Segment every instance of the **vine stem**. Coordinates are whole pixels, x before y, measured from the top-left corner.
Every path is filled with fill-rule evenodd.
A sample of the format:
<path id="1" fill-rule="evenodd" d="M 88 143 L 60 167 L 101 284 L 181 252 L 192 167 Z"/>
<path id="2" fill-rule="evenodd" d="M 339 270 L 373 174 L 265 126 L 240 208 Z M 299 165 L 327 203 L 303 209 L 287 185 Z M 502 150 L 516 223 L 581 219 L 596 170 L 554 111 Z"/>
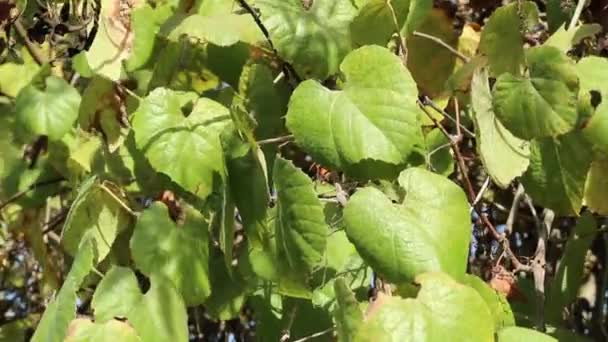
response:
<path id="1" fill-rule="evenodd" d="M 583 9 L 586 2 L 586 0 L 578 0 L 577 6 L 574 13 L 569 25 L 567 31 L 569 31 L 573 30 L 577 23 L 579 19 Z"/>
<path id="2" fill-rule="evenodd" d="M 34 190 L 39 187 L 46 186 L 54 184 L 59 183 L 65 180 L 64 178 L 55 178 L 57 179 L 45 180 L 47 181 L 42 181 L 32 184 L 25 189 L 16 193 L 13 195 L 3 203 L 0 203 L 0 210 L 1 210 L 5 207 L 11 203 L 16 201 L 25 195 L 30 191 Z"/>
<path id="3" fill-rule="evenodd" d="M 25 44 L 26 48 L 32 57 L 38 65 L 42 65 L 46 63 L 46 59 L 43 54 L 35 44 L 29 39 L 27 31 L 24 27 L 20 19 L 16 19 L 13 24 L 17 33 L 23 40 Z"/>
<path id="4" fill-rule="evenodd" d="M 293 141 L 294 137 L 293 135 L 288 135 L 280 137 L 266 139 L 258 141 L 257 142 L 258 145 L 263 145 L 276 143 L 280 143 Z"/>

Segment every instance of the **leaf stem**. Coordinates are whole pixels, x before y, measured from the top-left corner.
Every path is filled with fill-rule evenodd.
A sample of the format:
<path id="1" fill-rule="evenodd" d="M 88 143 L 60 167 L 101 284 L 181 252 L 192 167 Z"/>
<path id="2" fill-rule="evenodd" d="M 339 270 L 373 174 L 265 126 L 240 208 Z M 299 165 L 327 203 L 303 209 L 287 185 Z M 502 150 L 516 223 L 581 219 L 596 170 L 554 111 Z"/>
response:
<path id="1" fill-rule="evenodd" d="M 475 138 L 475 134 L 468 129 L 463 125 L 458 122 L 461 121 L 454 118 L 442 109 L 436 104 L 427 96 L 425 96 L 424 99 L 424 103 L 425 105 L 429 105 L 433 110 L 445 117 L 453 123 L 457 125 L 457 128 L 459 128 L 466 133 L 469 137 L 474 138 Z"/>

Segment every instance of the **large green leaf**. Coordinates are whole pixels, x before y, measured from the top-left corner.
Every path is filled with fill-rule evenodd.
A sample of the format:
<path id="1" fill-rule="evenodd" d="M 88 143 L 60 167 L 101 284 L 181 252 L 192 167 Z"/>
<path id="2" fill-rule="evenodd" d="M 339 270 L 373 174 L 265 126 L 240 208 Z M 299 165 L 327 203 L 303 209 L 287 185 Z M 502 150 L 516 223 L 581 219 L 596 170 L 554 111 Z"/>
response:
<path id="1" fill-rule="evenodd" d="M 388 2 L 384 0 L 369 0 L 359 10 L 351 25 L 351 31 L 353 44 L 357 46 L 372 44 L 385 46 L 390 37 L 397 29 L 403 32 L 405 35 L 410 34 L 421 24 L 432 9 L 433 3 L 431 0 L 402 0 L 390 1 L 397 20 L 398 27 L 395 27 L 393 15 Z"/>
<path id="2" fill-rule="evenodd" d="M 78 318 L 70 322 L 68 337 L 63 342 L 104 342 L 109 341 L 132 342 L 139 342 L 141 341 L 134 329 L 126 322 L 115 320 L 111 320 L 104 323 L 94 322 L 86 318 Z"/>
<path id="3" fill-rule="evenodd" d="M 68 213 L 62 235 L 62 243 L 66 251 L 75 256 L 81 241 L 84 236 L 89 235 L 94 239 L 98 256 L 98 260 L 101 261 L 107 256 L 117 235 L 128 227 L 131 221 L 130 215 L 117 200 L 122 196 L 112 193 L 110 189 L 104 185 L 98 184 L 96 178 L 91 178 L 82 184 L 77 196 Z"/>
<path id="4" fill-rule="evenodd" d="M 545 311 L 547 319 L 557 322 L 561 322 L 563 309 L 575 300 L 578 294 L 580 287 L 584 281 L 584 266 L 587 253 L 596 235 L 597 229 L 597 225 L 594 218 L 591 214 L 585 213 L 579 220 L 576 226 L 571 232 L 569 237 L 563 254 L 558 265 L 557 271 L 550 284 L 545 303 Z"/>
<path id="5" fill-rule="evenodd" d="M 40 68 L 39 67 L 28 52 L 22 51 L 22 55 L 24 60 L 24 64 L 20 64 L 5 62 L 0 65 L 0 93 L 15 98 L 21 90 L 29 84 L 32 79 L 38 72 Z"/>
<path id="6" fill-rule="evenodd" d="M 292 95 L 287 116 L 287 126 L 294 135 L 297 143 L 317 161 L 334 169 L 339 169 L 360 177 L 373 178 L 394 176 L 399 169 L 397 165 L 406 164 L 411 153 L 423 148 L 423 137 L 418 123 L 417 92 L 415 83 L 399 59 L 384 48 L 373 46 L 367 46 L 356 50 L 347 56 L 340 67 L 346 80 L 341 91 L 328 90 L 313 80 L 306 81 L 299 85 Z"/>
<path id="7" fill-rule="evenodd" d="M 507 326 L 515 326 L 515 317 L 507 299 L 503 294 L 499 293 L 478 277 L 472 275 L 466 274 L 463 283 L 476 290 L 477 292 L 483 299 L 490 310 L 494 319 L 494 323 L 495 331 Z"/>
<path id="8" fill-rule="evenodd" d="M 341 61 L 351 48 L 349 25 L 356 12 L 350 0 L 320 1 L 314 1 L 309 9 L 305 9 L 303 3 L 299 0 L 258 0 L 255 5 L 260 9 L 264 25 L 268 30 L 271 38 L 282 58 L 293 64 L 296 70 L 302 77 L 322 79 L 336 72 Z"/>
<path id="9" fill-rule="evenodd" d="M 214 101 L 204 98 L 198 99 L 193 105 L 192 111 L 186 118 L 183 113 L 184 99 L 179 93 L 165 89 L 161 88 L 155 90 L 143 100 L 133 117 L 133 127 L 138 148 L 143 152 L 153 168 L 166 175 L 183 188 L 203 198 L 212 192 L 214 174 L 224 172 L 224 165 L 219 134 L 230 117 L 227 109 Z"/>
<path id="10" fill-rule="evenodd" d="M 136 276 L 130 268 L 113 266 L 105 275 L 97 287 L 92 299 L 91 306 L 94 310 L 96 323 L 103 323 L 111 320 L 115 317 L 126 317 L 127 315 L 143 297 L 139 287 Z"/>
<path id="11" fill-rule="evenodd" d="M 157 202 L 143 212 L 137 223 L 130 243 L 133 260 L 140 271 L 149 276 L 159 274 L 164 276 L 173 283 L 188 305 L 194 305 L 202 303 L 210 295 L 208 235 L 208 224 L 201 214 L 189 207 L 184 208 L 186 217 L 184 222 L 180 227 L 170 218 L 167 207 L 163 203 Z"/>
<path id="12" fill-rule="evenodd" d="M 120 3 L 113 0 L 101 0 L 98 5 L 101 7 L 98 22 L 99 27 L 93 43 L 85 53 L 90 66 L 94 73 L 101 75 L 115 81 L 120 79 L 122 70 L 123 61 L 129 57 L 134 38 L 134 32 L 131 30 L 130 9 L 127 15 L 119 15 L 124 9 L 118 7 Z"/>
<path id="13" fill-rule="evenodd" d="M 354 336 L 356 331 L 363 321 L 363 314 L 355 297 L 344 279 L 345 278 L 337 278 L 334 284 L 334 288 L 336 296 L 337 305 L 333 313 L 337 328 L 339 341 L 346 342 L 351 341 Z"/>
<path id="14" fill-rule="evenodd" d="M 170 39 L 177 40 L 180 36 L 185 35 L 191 38 L 198 39 L 203 42 L 209 42 L 219 46 L 227 46 L 235 44 L 240 41 L 253 44 L 263 39 L 263 35 L 251 17 L 248 13 L 241 14 L 225 13 L 211 15 L 204 15 L 196 14 L 190 15 L 184 18 L 175 26 L 168 35 Z"/>
<path id="15" fill-rule="evenodd" d="M 589 56 L 581 59 L 576 65 L 576 70 L 580 81 L 581 95 L 593 91 L 598 92 L 601 97 L 601 102 L 597 107 L 592 117 L 585 125 L 583 132 L 586 138 L 599 150 L 608 154 L 608 59 L 593 56 Z"/>
<path id="16" fill-rule="evenodd" d="M 542 46 L 529 49 L 527 55 L 530 77 L 526 78 L 509 74 L 503 74 L 498 78 L 494 87 L 494 108 L 496 115 L 506 127 L 517 137 L 527 140 L 539 137 L 557 136 L 573 129 L 578 119 L 577 113 L 578 79 L 574 68 L 568 57 L 556 48 L 549 46 Z"/>
<path id="17" fill-rule="evenodd" d="M 588 206 L 590 210 L 601 215 L 608 215 L 608 179 L 606 176 L 606 170 L 608 170 L 608 156 L 604 155 L 600 155 L 593 160 L 591 164 L 585 187 L 584 200 L 584 204 Z"/>
<path id="18" fill-rule="evenodd" d="M 529 143 L 512 135 L 495 116 L 492 106 L 492 95 L 490 91 L 487 72 L 479 71 L 474 73 L 471 85 L 471 98 L 477 143 L 477 149 L 486 171 L 497 185 L 503 188 L 507 188 L 513 179 L 522 175 L 528 167 L 529 161 Z"/>
<path id="19" fill-rule="evenodd" d="M 44 81 L 44 87 L 32 83 L 22 89 L 16 98 L 15 109 L 18 124 L 28 132 L 37 135 L 46 135 L 53 140 L 59 140 L 63 135 L 69 131 L 78 116 L 78 110 L 81 98 L 77 90 L 72 87 L 64 80 L 55 76 L 49 76 Z"/>
<path id="20" fill-rule="evenodd" d="M 414 35 L 409 35 L 406 40 L 407 54 L 407 67 L 416 83 L 421 93 L 431 97 L 436 97 L 442 94 L 447 81 L 452 73 L 456 64 L 457 58 L 455 54 L 449 50 L 440 46 L 434 41 L 427 38 Z M 459 43 L 458 36 L 453 27 L 453 18 L 449 16 L 446 12 L 440 9 L 433 9 L 429 16 L 427 16 L 418 29 L 420 32 L 440 39 L 445 43 L 455 49 L 457 48 Z M 434 69 L 434 72 L 427 72 Z"/>
<path id="21" fill-rule="evenodd" d="M 537 203 L 551 209 L 562 215 L 578 215 L 582 204 L 585 182 L 592 158 L 591 148 L 578 132 L 573 132 L 556 138 L 546 138 L 534 141 L 531 145 L 530 166 L 522 178 L 522 182 L 528 192 Z"/>
<path id="22" fill-rule="evenodd" d="M 550 336 L 534 330 L 526 328 L 518 327 L 507 327 L 498 331 L 497 336 L 497 341 L 500 342 L 557 342 L 558 340 Z"/>
<path id="23" fill-rule="evenodd" d="M 324 220 L 323 209 L 314 191 L 312 181 L 307 176 L 290 162 L 278 156 L 275 162 L 273 171 L 277 196 L 277 215 L 275 219 L 276 229 L 276 243 L 279 257 L 285 258 L 290 268 L 297 272 L 304 273 L 309 272 L 321 262 L 326 246 L 326 237 L 329 232 Z"/>
<path id="24" fill-rule="evenodd" d="M 76 303 L 77 299 L 76 292 L 79 288 L 82 282 L 91 270 L 96 262 L 93 240 L 86 238 L 81 245 L 63 285 L 56 297 L 47 307 L 41 319 L 31 340 L 33 342 L 62 342 L 66 336 L 69 323 L 76 317 Z"/>
<path id="25" fill-rule="evenodd" d="M 169 279 L 157 276 L 151 276 L 151 288 L 134 307 L 127 316 L 129 321 L 135 329 L 142 341 L 151 342 L 182 341 L 188 341 L 188 318 L 185 303 Z"/>
<path id="26" fill-rule="evenodd" d="M 383 277 L 392 282 L 399 283 L 412 281 L 418 274 L 430 271 L 443 271 L 457 278 L 462 277 L 466 269 L 466 262 L 470 233 L 470 219 L 468 215 L 468 204 L 464 193 L 458 186 L 445 178 L 420 168 L 411 168 L 402 172 L 398 180 L 406 195 L 403 204 L 394 204 L 381 191 L 370 187 L 358 190 L 348 203 L 344 211 L 347 236 L 358 250 L 361 257 Z"/>
<path id="27" fill-rule="evenodd" d="M 505 6 L 500 7 L 494 11 L 484 28 L 481 35 L 479 50 L 488 57 L 491 73 L 496 76 L 506 73 L 510 73 L 514 75 L 520 75 L 525 62 L 523 33 L 521 28 L 528 27 L 532 27 L 538 20 L 538 10 L 535 3 L 528 1 L 523 2 L 514 2 Z M 526 21 L 522 23 L 518 7 L 521 3 L 521 12 Z"/>
<path id="28" fill-rule="evenodd" d="M 494 341 L 494 327 L 491 313 L 484 301 L 476 291 L 469 287 L 457 283 L 448 276 L 441 273 L 427 273 L 417 277 L 417 281 L 422 286 L 416 298 L 403 299 L 399 297 L 388 297 L 382 296 L 378 303 L 372 304 L 377 306 L 358 330 L 354 341 L 392 341 L 396 342 L 419 341 L 437 342 L 446 341 Z"/>
<path id="29" fill-rule="evenodd" d="M 138 39 L 134 39 L 131 48 L 131 53 L 126 61 L 125 66 L 128 71 L 133 71 L 142 67 L 152 60 L 154 55 L 155 50 L 158 46 L 156 37 L 160 30 L 162 23 L 166 21 L 171 15 L 173 11 L 173 6 L 169 3 L 159 3 L 153 8 L 148 4 L 144 4 L 140 7 L 134 9 L 131 13 L 131 24 L 133 35 Z"/>

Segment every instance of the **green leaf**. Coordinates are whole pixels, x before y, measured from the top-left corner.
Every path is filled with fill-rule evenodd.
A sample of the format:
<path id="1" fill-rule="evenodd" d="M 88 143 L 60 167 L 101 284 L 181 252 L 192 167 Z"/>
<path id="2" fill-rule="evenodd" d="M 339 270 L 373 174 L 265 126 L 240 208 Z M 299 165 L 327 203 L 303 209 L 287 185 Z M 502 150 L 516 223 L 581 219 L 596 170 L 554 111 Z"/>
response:
<path id="1" fill-rule="evenodd" d="M 605 172 L 608 170 L 608 156 L 602 155 L 592 161 L 591 164 L 585 187 L 584 200 L 585 205 L 587 205 L 591 211 L 601 215 L 608 215 L 608 179 Z"/>
<path id="2" fill-rule="evenodd" d="M 26 87 L 38 72 L 40 68 L 30 56 L 29 52 L 25 51 L 21 51 L 24 58 L 24 64 L 9 63 L 5 62 L 0 65 L 0 93 L 13 98 L 17 97 L 18 93 L 25 87 Z"/>
<path id="3" fill-rule="evenodd" d="M 593 90 L 598 91 L 604 97 L 608 97 L 608 72 L 606 71 L 608 67 L 608 60 L 605 58 L 594 56 L 586 56 L 579 61 L 575 66 L 576 72 L 580 80 L 580 88 L 582 92 L 587 92 Z M 604 101 L 608 101 L 608 99 L 604 99 Z"/>
<path id="4" fill-rule="evenodd" d="M 79 342 L 83 341 L 92 342 L 118 341 L 123 342 L 139 342 L 141 341 L 133 328 L 126 322 L 115 320 L 111 320 L 104 323 L 93 322 L 86 318 L 77 318 L 70 322 L 69 333 L 64 342 Z"/>
<path id="5" fill-rule="evenodd" d="M 232 192 L 232 196 L 236 205 L 249 239 L 264 241 L 266 235 L 267 229 L 266 225 L 268 204 L 270 200 L 268 190 L 268 186 L 263 162 L 258 158 L 259 154 L 249 145 L 243 142 L 237 137 L 233 135 L 225 148 L 226 161 L 229 186 Z"/>
<path id="6" fill-rule="evenodd" d="M 323 79 L 336 72 L 341 61 L 351 49 L 349 24 L 357 12 L 349 0 L 321 1 L 314 1 L 309 9 L 305 9 L 300 0 L 258 0 L 255 5 L 260 9 L 264 25 L 268 30 L 279 54 L 282 58 L 294 65 L 296 70 L 301 77 Z"/>
<path id="7" fill-rule="evenodd" d="M 155 51 L 159 46 L 156 37 L 160 30 L 162 23 L 166 21 L 171 15 L 173 11 L 172 7 L 170 3 L 162 3 L 156 5 L 153 9 L 149 4 L 145 3 L 140 7 L 134 8 L 131 13 L 131 24 L 133 35 L 138 38 L 133 40 L 131 52 L 126 62 L 125 66 L 128 71 L 134 71 L 142 67 L 152 60 Z"/>
<path id="8" fill-rule="evenodd" d="M 323 209 L 313 189 L 312 181 L 289 161 L 277 156 L 273 171 L 277 195 L 276 238 L 277 249 L 280 258 L 285 258 L 290 268 L 299 272 L 309 272 L 321 262 L 326 246 L 326 237 L 329 232 L 324 220 Z"/>
<path id="9" fill-rule="evenodd" d="M 407 58 L 407 67 L 421 92 L 430 97 L 438 97 L 444 90 L 446 83 L 453 71 L 457 61 L 455 54 L 447 49 L 440 46 L 434 41 L 424 37 L 411 35 L 406 38 Z M 430 14 L 417 30 L 421 32 L 438 38 L 448 45 L 456 49 L 458 46 L 458 36 L 453 27 L 453 19 L 444 11 L 440 9 L 433 9 Z M 435 70 L 432 73 L 428 70 Z"/>
<path id="10" fill-rule="evenodd" d="M 301 83 L 292 95 L 287 116 L 287 126 L 294 135 L 297 143 L 317 161 L 334 169 L 365 178 L 394 177 L 399 170 L 398 166 L 406 163 L 411 153 L 423 148 L 423 140 L 418 121 L 418 109 L 416 104 L 417 92 L 415 83 L 398 58 L 385 49 L 377 46 L 367 46 L 356 50 L 347 56 L 341 66 L 346 81 L 342 91 L 329 90 L 312 80 Z"/>
<path id="11" fill-rule="evenodd" d="M 210 262 L 210 270 L 211 294 L 209 298 L 205 301 L 204 306 L 207 314 L 215 319 L 224 320 L 228 320 L 238 318 L 245 300 L 245 291 L 247 287 L 247 282 L 237 273 L 231 271 L 227 268 L 232 266 L 226 265 L 221 256 L 215 255 Z"/>
<path id="12" fill-rule="evenodd" d="M 352 340 L 358 328 L 363 323 L 363 313 L 360 309 L 353 293 L 348 286 L 343 278 L 337 278 L 334 284 L 334 288 L 336 295 L 337 304 L 333 313 L 337 328 L 338 336 L 338 340 L 344 342 L 348 342 Z"/>
<path id="13" fill-rule="evenodd" d="M 491 312 L 477 292 L 471 288 L 457 283 L 448 276 L 441 273 L 427 273 L 417 277 L 417 281 L 422 286 L 416 299 L 403 299 L 399 297 L 390 297 L 382 296 L 374 306 L 363 325 L 358 330 L 354 341 L 393 341 L 397 342 L 418 341 L 430 341 L 434 342 L 447 341 L 494 341 L 494 329 Z"/>
<path id="14" fill-rule="evenodd" d="M 123 122 L 126 118 L 126 100 L 124 96 L 121 96 L 113 82 L 101 77 L 94 77 L 89 84 L 83 93 L 79 111 L 79 122 L 82 129 L 89 130 L 95 129 L 101 132 L 109 147 L 109 152 L 115 152 L 124 141 L 129 131 Z"/>
<path id="15" fill-rule="evenodd" d="M 487 56 L 492 75 L 497 76 L 505 73 L 509 73 L 516 76 L 521 75 L 522 69 L 525 63 L 523 34 L 521 30 L 524 27 L 531 27 L 538 22 L 538 10 L 535 3 L 529 1 L 521 2 L 521 11 L 526 20 L 523 24 L 518 11 L 519 2 L 510 4 L 497 8 L 493 13 L 482 31 L 479 49 L 481 53 Z"/>
<path id="16" fill-rule="evenodd" d="M 136 330 L 141 340 L 148 342 L 184 341 L 188 341 L 188 321 L 185 303 L 177 291 L 173 286 L 170 280 L 157 276 L 151 276 L 151 287 L 128 315 L 128 320 Z"/>
<path id="17" fill-rule="evenodd" d="M 591 150 L 586 142 L 578 132 L 574 132 L 555 138 L 545 138 L 534 141 L 531 145 L 530 166 L 522 178 L 522 182 L 526 189 L 536 203 L 554 210 L 559 215 L 578 215 L 582 204 L 585 182 L 592 158 Z"/>
<path id="18" fill-rule="evenodd" d="M 527 54 L 530 77 L 528 78 L 504 74 L 498 78 L 494 87 L 494 108 L 496 115 L 506 127 L 517 137 L 527 140 L 540 137 L 556 136 L 567 132 L 573 129 L 577 121 L 577 111 L 578 79 L 575 70 L 568 57 L 557 49 L 549 46 L 542 46 L 529 49 Z"/>
<path id="19" fill-rule="evenodd" d="M 105 275 L 97 287 L 93 296 L 91 304 L 95 314 L 95 322 L 102 323 L 110 321 L 115 317 L 125 317 L 136 305 L 142 298 L 142 294 L 139 287 L 136 276 L 130 268 L 117 266 L 113 266 Z"/>
<path id="20" fill-rule="evenodd" d="M 150 276 L 159 274 L 171 280 L 188 305 L 201 304 L 210 295 L 209 269 L 208 230 L 208 224 L 199 212 L 189 207 L 184 208 L 186 217 L 184 222 L 180 227 L 169 217 L 168 210 L 164 204 L 157 202 L 141 214 L 135 228 L 130 244 L 133 259 L 138 269 L 144 274 Z"/>
<path id="21" fill-rule="evenodd" d="M 178 93 L 167 89 L 160 88 L 154 90 L 141 103 L 133 118 L 133 128 L 138 149 L 142 151 L 154 169 L 169 176 L 172 180 L 185 189 L 203 198 L 211 193 L 213 186 L 213 174 L 224 172 L 224 165 L 219 135 L 229 119 L 229 112 L 225 107 L 209 99 L 201 98 L 194 103 L 192 110 L 186 118 L 182 112 L 184 97 Z"/>
<path id="22" fill-rule="evenodd" d="M 502 188 L 507 188 L 513 179 L 522 175 L 529 166 L 529 143 L 514 136 L 502 124 L 496 117 L 492 107 L 492 95 L 490 91 L 487 71 L 476 71 L 473 76 L 471 87 L 471 98 L 477 143 L 477 149 L 486 171 L 495 183 Z"/>
<path id="23" fill-rule="evenodd" d="M 585 213 L 579 220 L 576 226 L 572 231 L 566 243 L 565 249 L 561 258 L 555 275 L 551 281 L 548 289 L 547 298 L 545 302 L 545 312 L 548 319 L 557 322 L 562 322 L 562 312 L 566 306 L 573 302 L 576 298 L 579 290 L 584 280 L 584 266 L 587 253 L 597 233 L 597 225 L 594 218 L 591 214 Z"/>
<path id="24" fill-rule="evenodd" d="M 177 42 L 170 41 L 163 45 L 161 50 L 155 57 L 155 62 L 153 72 L 148 85 L 148 91 L 160 87 L 164 87 L 179 91 L 194 92 L 200 94 L 204 92 L 219 87 L 220 81 L 217 76 L 213 74 L 208 65 L 206 46 L 191 41 L 186 38 L 183 38 Z"/>
<path id="25" fill-rule="evenodd" d="M 99 27 L 93 43 L 85 54 L 89 64 L 94 73 L 104 76 L 113 81 L 120 79 L 122 70 L 123 61 L 128 58 L 134 39 L 134 34 L 131 28 L 130 16 L 126 16 L 128 19 L 118 15 L 120 9 L 117 8 L 118 4 L 111 0 L 101 0 L 99 4 L 101 8 L 98 23 Z"/>
<path id="26" fill-rule="evenodd" d="M 62 287 L 59 291 L 56 297 L 47 307 L 41 319 L 31 340 L 33 342 L 62 342 L 66 336 L 69 323 L 76 317 L 76 292 L 85 278 L 93 267 L 96 262 L 96 258 L 93 243 L 91 239 L 87 238 L 82 243 Z"/>
<path id="27" fill-rule="evenodd" d="M 497 341 L 500 342 L 557 342 L 558 340 L 550 336 L 531 329 L 519 327 L 508 327 L 500 330 L 497 334 Z"/>
<path id="28" fill-rule="evenodd" d="M 466 274 L 463 283 L 476 290 L 477 292 L 483 299 L 490 310 L 494 319 L 494 326 L 496 331 L 507 326 L 515 326 L 515 318 L 508 301 L 506 297 L 493 289 L 486 283 L 477 276 Z"/>
<path id="29" fill-rule="evenodd" d="M 559 49 L 563 52 L 567 52 L 575 45 L 576 45 L 585 38 L 589 37 L 601 32 L 602 28 L 600 24 L 583 24 L 569 30 L 565 30 L 565 24 L 560 27 L 557 31 L 556 30 L 543 45 L 553 46 Z"/>
<path id="30" fill-rule="evenodd" d="M 46 135 L 52 140 L 59 140 L 63 135 L 69 131 L 78 116 L 78 110 L 81 98 L 77 90 L 72 87 L 63 79 L 54 76 L 50 76 L 45 79 L 43 90 L 32 83 L 22 89 L 16 99 L 15 110 L 17 117 L 17 123 L 27 131 L 32 134 L 37 135 Z"/>
<path id="31" fill-rule="evenodd" d="M 462 189 L 455 184 L 443 177 L 419 168 L 411 168 L 402 172 L 398 182 L 407 194 L 403 204 L 394 204 L 379 190 L 372 188 L 364 188 L 356 192 L 347 205 L 344 211 L 344 216 L 348 238 L 356 247 L 361 257 L 383 277 L 390 282 L 401 283 L 412 281 L 418 274 L 430 271 L 443 271 L 458 279 L 462 277 L 466 269 L 466 265 L 470 232 L 470 219 L 468 213 L 468 203 Z"/>
<path id="32" fill-rule="evenodd" d="M 357 46 L 375 44 L 385 46 L 393 33 L 398 29 L 406 35 L 411 34 L 424 21 L 431 11 L 433 3 L 429 0 L 400 0 L 392 1 L 391 4 L 396 16 L 398 28 L 395 27 L 393 15 L 389 6 L 385 0 L 369 0 L 359 10 L 351 25 L 351 31 L 353 44 Z"/>
<path id="33" fill-rule="evenodd" d="M 103 261 L 110 251 L 114 241 L 119 233 L 125 230 L 131 224 L 131 217 L 117 200 L 122 196 L 114 193 L 110 194 L 110 189 L 104 185 L 98 184 L 96 178 L 93 177 L 83 183 L 68 213 L 62 234 L 62 243 L 66 251 L 74 256 L 78 250 L 82 238 L 88 235 L 94 239 L 99 261 Z"/>
<path id="34" fill-rule="evenodd" d="M 202 15 L 196 14 L 185 17 L 171 31 L 168 35 L 168 39 L 177 40 L 183 35 L 200 40 L 203 42 L 209 42 L 219 46 L 229 46 L 241 41 L 252 44 L 256 43 L 264 38 L 261 32 L 251 17 L 248 13 L 242 14 L 223 13 L 212 15 Z"/>

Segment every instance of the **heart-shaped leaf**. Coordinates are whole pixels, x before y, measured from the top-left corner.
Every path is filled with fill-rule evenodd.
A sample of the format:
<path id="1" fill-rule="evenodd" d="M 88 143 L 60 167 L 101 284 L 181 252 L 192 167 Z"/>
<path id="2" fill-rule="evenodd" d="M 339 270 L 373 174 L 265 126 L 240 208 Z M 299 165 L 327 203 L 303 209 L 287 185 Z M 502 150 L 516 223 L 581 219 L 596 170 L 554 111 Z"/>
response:
<path id="1" fill-rule="evenodd" d="M 323 79 L 336 72 L 340 63 L 344 57 L 351 49 L 349 25 L 356 12 L 350 0 L 314 1 L 311 7 L 306 9 L 301 0 L 258 0 L 255 5 L 260 9 L 264 26 L 268 29 L 270 36 L 282 58 L 293 64 L 296 70 L 301 77 Z"/>
<path id="2" fill-rule="evenodd" d="M 55 76 L 49 76 L 44 81 L 44 89 L 41 89 L 32 83 L 22 89 L 16 99 L 15 108 L 18 124 L 31 134 L 48 136 L 51 140 L 59 140 L 63 135 L 69 131 L 78 116 L 78 111 L 81 99 L 78 91 L 71 86 L 64 80 Z"/>
<path id="3" fill-rule="evenodd" d="M 471 98 L 477 143 L 477 148 L 485 169 L 496 184 L 503 188 L 507 188 L 513 179 L 520 176 L 527 169 L 529 162 L 529 143 L 514 136 L 508 131 L 496 117 L 492 107 L 492 95 L 490 91 L 487 72 L 475 72 L 471 86 Z"/>
<path id="4" fill-rule="evenodd" d="M 159 276 L 151 276 L 151 287 L 142 298 L 134 307 L 127 316 L 129 322 L 134 327 L 142 341 L 156 342 L 175 341 L 188 341 L 188 317 L 184 301 L 169 279 Z"/>
<path id="5" fill-rule="evenodd" d="M 104 185 L 98 183 L 95 178 L 91 178 L 82 184 L 82 186 L 68 213 L 62 234 L 62 243 L 67 251 L 73 255 L 77 252 L 82 238 L 88 234 L 94 239 L 99 261 L 102 261 L 108 254 L 117 235 L 129 226 L 131 222 L 131 217 L 117 200 L 121 196 L 110 192 L 113 191 Z"/>
<path id="6" fill-rule="evenodd" d="M 480 52 L 487 56 L 492 74 L 496 76 L 506 73 L 510 73 L 514 75 L 520 75 L 525 62 L 524 41 L 524 37 L 522 31 L 522 27 L 533 27 L 538 21 L 538 9 L 535 3 L 528 1 L 513 3 L 497 8 L 492 14 L 482 32 L 479 48 Z M 526 21 L 522 22 L 522 16 Z"/>
<path id="7" fill-rule="evenodd" d="M 164 204 L 157 202 L 143 212 L 136 225 L 130 244 L 133 259 L 138 269 L 147 276 L 159 274 L 171 280 L 188 305 L 194 305 L 202 303 L 210 294 L 209 270 L 208 229 L 209 224 L 205 220 L 200 213 L 189 207 L 185 209 L 186 218 L 184 224 L 179 226 L 170 218 L 167 208 Z"/>
<path id="8" fill-rule="evenodd" d="M 572 132 L 557 138 L 547 138 L 536 140 L 531 144 L 530 166 L 522 178 L 522 183 L 535 202 L 551 209 L 562 215 L 578 215 L 582 205 L 585 183 L 592 159 L 592 153 L 591 148 L 579 132 Z"/>
<path id="9" fill-rule="evenodd" d="M 556 136 L 572 130 L 578 119 L 577 110 L 577 100 L 579 87 L 576 72 L 568 57 L 556 48 L 549 46 L 542 46 L 529 49 L 527 55 L 530 77 L 526 78 L 504 73 L 498 78 L 494 87 L 494 108 L 496 115 L 506 127 L 517 137 L 527 140 L 540 137 Z"/>
<path id="10" fill-rule="evenodd" d="M 457 278 L 462 277 L 466 269 L 466 265 L 470 232 L 470 223 L 467 200 L 461 188 L 445 178 L 420 168 L 411 168 L 402 172 L 399 178 L 399 183 L 406 193 L 404 204 L 394 204 L 379 190 L 370 187 L 358 190 L 348 203 L 344 211 L 347 235 L 363 259 L 380 274 L 389 281 L 397 283 L 412 281 L 416 275 L 429 271 L 443 271 Z"/>
<path id="11" fill-rule="evenodd" d="M 142 294 L 140 290 L 136 276 L 130 268 L 117 266 L 113 266 L 104 276 L 96 289 L 92 299 L 91 306 L 94 310 L 95 316 L 95 322 L 102 323 L 111 320 L 115 317 L 125 317 L 142 298 Z"/>
<path id="12" fill-rule="evenodd" d="M 185 117 L 181 109 L 185 104 L 185 97 L 179 93 L 161 88 L 153 90 L 142 102 L 134 115 L 133 124 L 137 146 L 146 156 L 153 168 L 167 175 L 175 182 L 187 190 L 203 198 L 212 192 L 213 184 L 213 174 L 224 172 L 224 166 L 222 150 L 219 135 L 230 118 L 229 111 L 221 105 L 209 99 L 201 98 L 196 101 L 189 115 Z"/>
<path id="13" fill-rule="evenodd" d="M 276 237 L 276 243 L 279 256 L 286 259 L 288 265 L 295 271 L 308 272 L 318 265 L 322 259 L 325 250 L 328 231 L 324 218 L 323 209 L 313 189 L 312 180 L 290 162 L 278 156 L 275 162 L 273 172 L 277 194 Z"/>
<path id="14" fill-rule="evenodd" d="M 448 276 L 442 273 L 427 273 L 417 277 L 416 282 L 420 284 L 421 288 L 416 298 L 403 299 L 397 296 L 390 297 L 383 295 L 374 303 L 366 320 L 357 332 L 354 341 L 389 341 L 400 342 L 429 341 L 433 342 L 448 341 L 494 341 L 494 328 L 492 316 L 489 309 L 482 298 L 474 289 L 456 282 Z"/>
<path id="15" fill-rule="evenodd" d="M 317 161 L 332 168 L 342 170 L 359 177 L 368 178 L 395 177 L 397 166 L 406 163 L 412 152 L 422 150 L 424 145 L 421 130 L 418 123 L 417 92 L 416 84 L 400 60 L 386 49 L 376 46 L 367 46 L 356 50 L 347 56 L 341 66 L 345 81 L 342 91 L 330 90 L 311 80 L 301 83 L 291 96 L 287 117 L 287 126 L 294 135 L 297 143 Z"/>

